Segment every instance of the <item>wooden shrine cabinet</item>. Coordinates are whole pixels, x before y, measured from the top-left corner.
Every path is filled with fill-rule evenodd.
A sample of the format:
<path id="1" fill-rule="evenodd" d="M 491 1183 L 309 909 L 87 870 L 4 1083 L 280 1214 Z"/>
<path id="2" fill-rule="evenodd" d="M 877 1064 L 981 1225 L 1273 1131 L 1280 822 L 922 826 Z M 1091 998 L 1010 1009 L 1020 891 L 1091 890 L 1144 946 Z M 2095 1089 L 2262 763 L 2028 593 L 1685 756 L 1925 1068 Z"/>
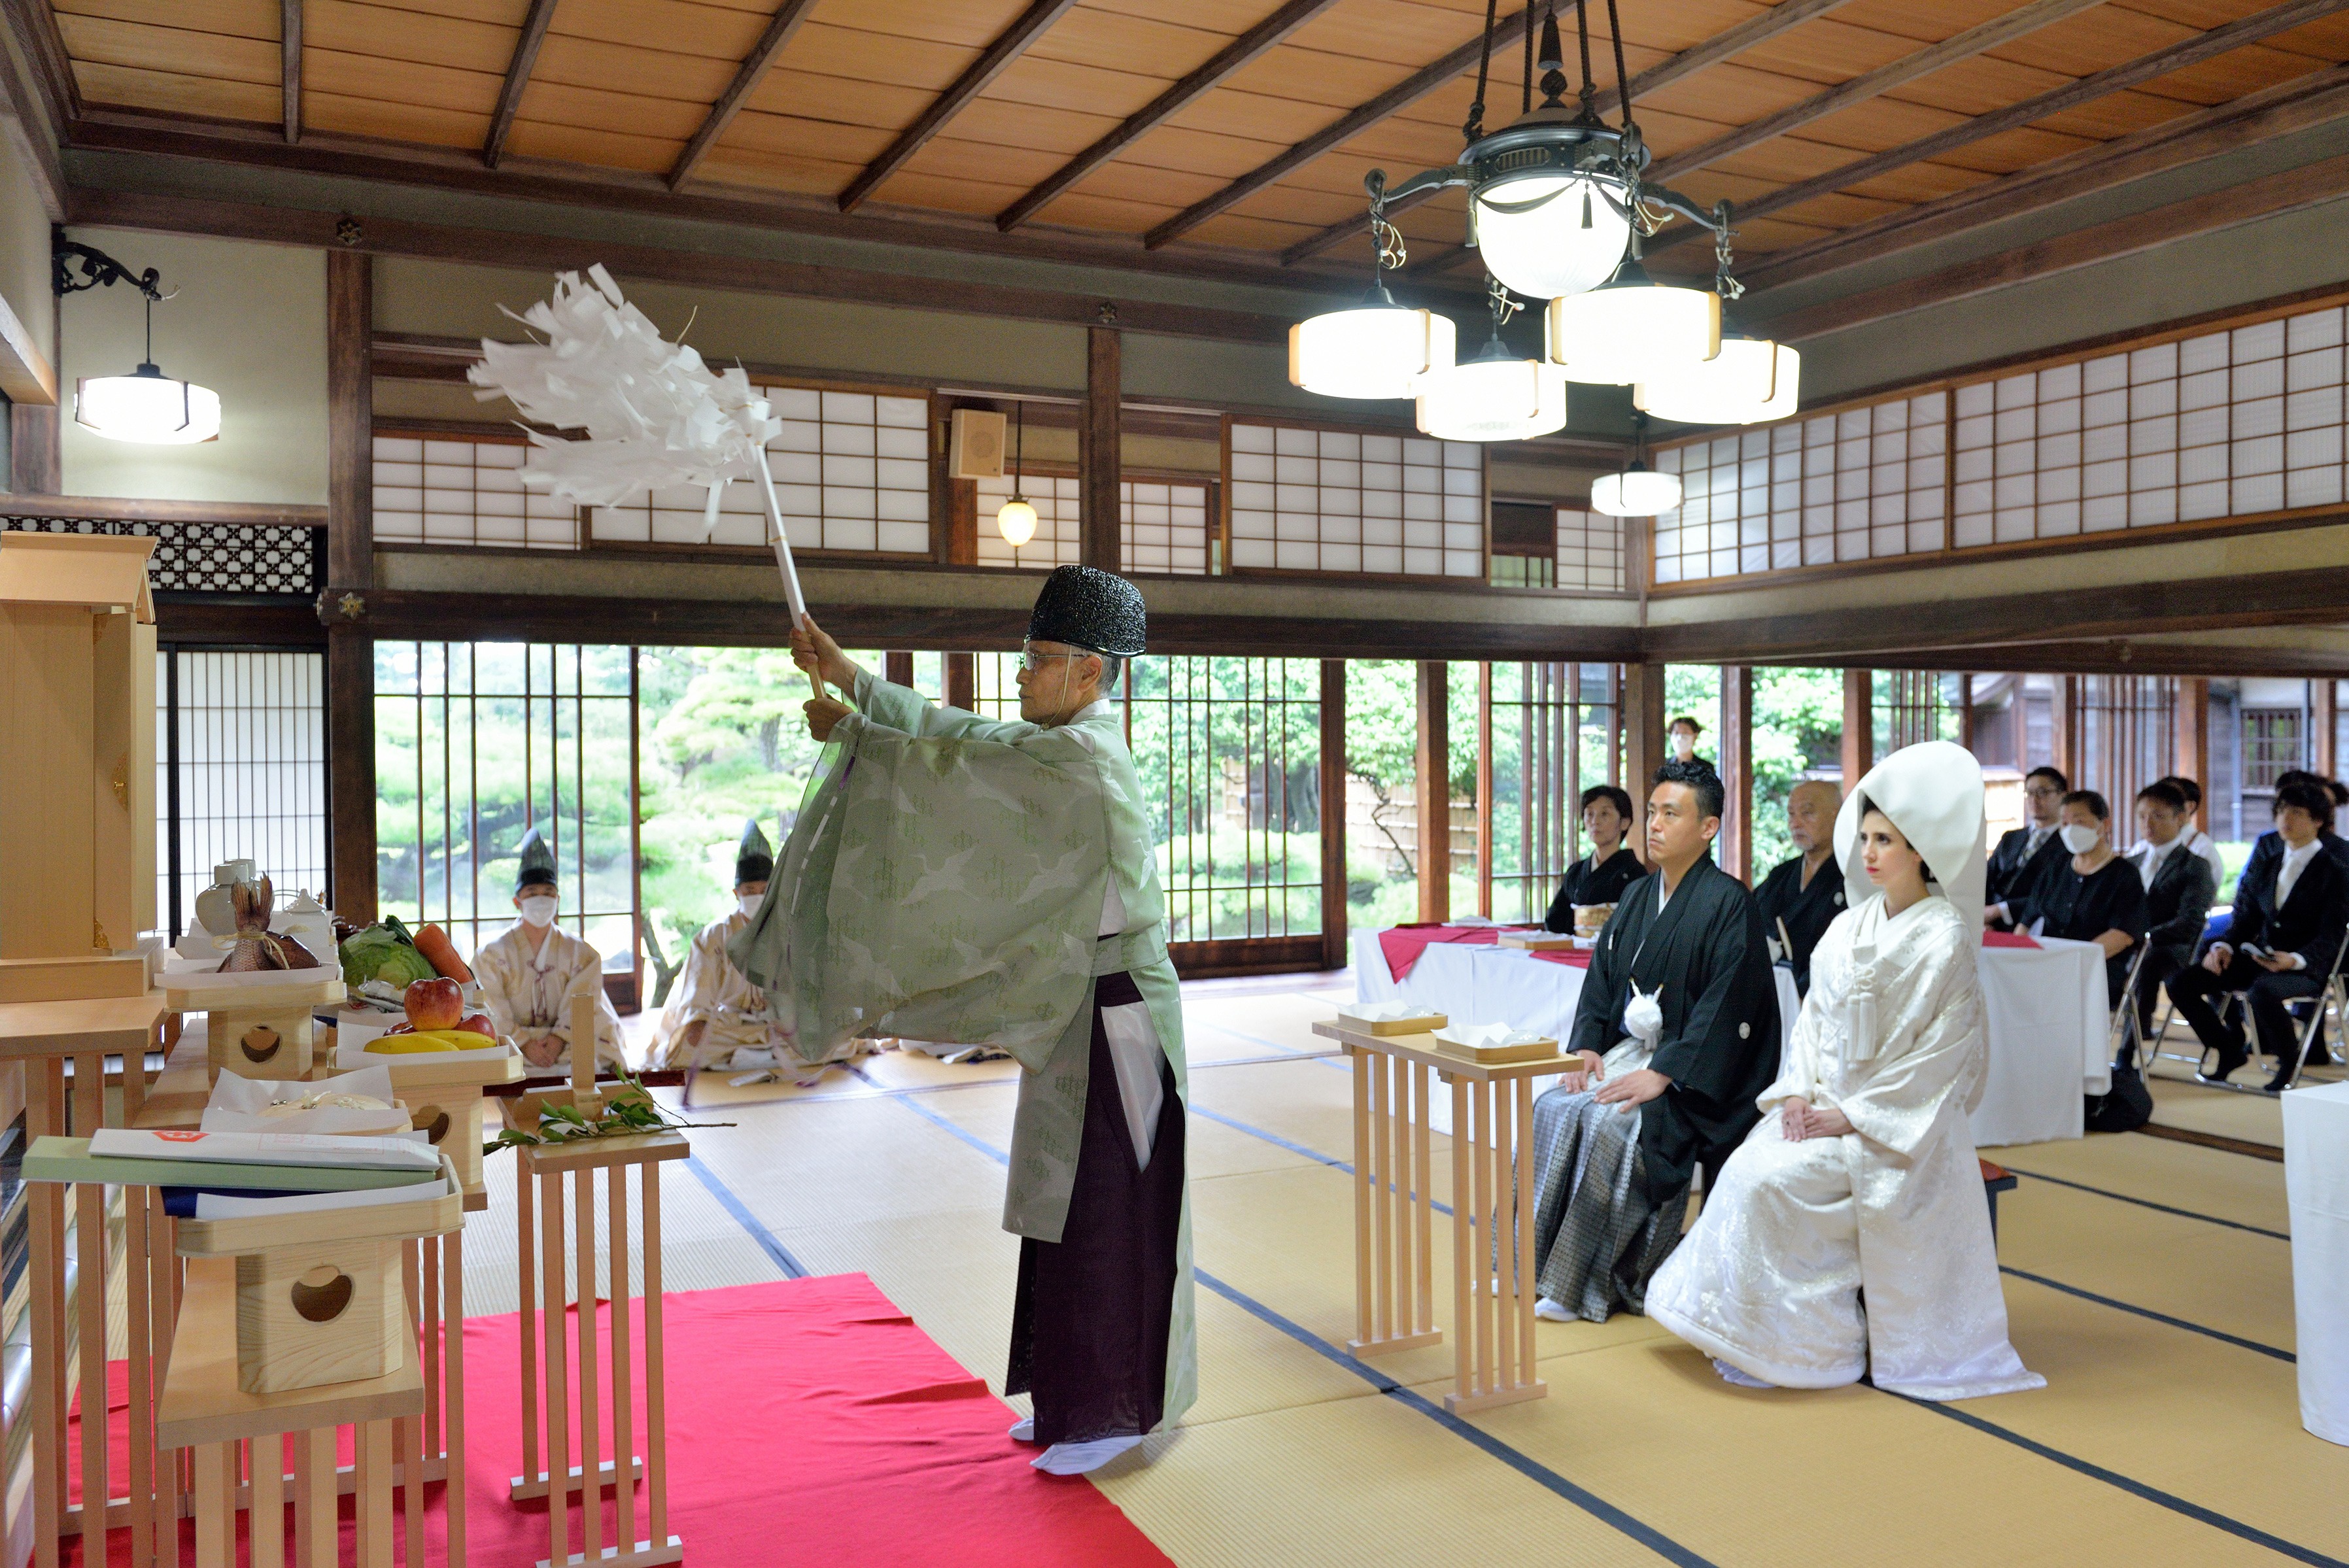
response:
<path id="1" fill-rule="evenodd" d="M 155 614 L 146 575 L 152 539 L 0 531 L 0 1003 L 139 995 L 148 988 L 140 937 L 155 925 Z"/>

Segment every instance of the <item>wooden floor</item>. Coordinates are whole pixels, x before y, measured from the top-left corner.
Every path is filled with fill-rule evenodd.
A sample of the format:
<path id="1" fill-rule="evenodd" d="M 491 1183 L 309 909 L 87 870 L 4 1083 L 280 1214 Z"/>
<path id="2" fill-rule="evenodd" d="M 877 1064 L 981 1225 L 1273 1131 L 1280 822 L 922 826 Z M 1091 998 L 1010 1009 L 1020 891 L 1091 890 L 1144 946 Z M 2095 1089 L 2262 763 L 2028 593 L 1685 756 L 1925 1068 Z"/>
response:
<path id="1" fill-rule="evenodd" d="M 1310 1034 L 1343 977 L 1314 977 L 1315 993 L 1255 985 L 1197 987 L 1185 1000 L 1195 1071 L 1189 1145 L 1199 1272 L 1201 1401 L 1183 1425 L 1094 1480 L 1178 1563 L 1338 1563 L 2127 1564 L 2349 1563 L 2349 1451 L 2307 1436 L 2297 1424 L 2290 1260 L 2282 1165 L 2253 1154 L 2139 1134 L 2010 1149 L 1996 1154 L 2022 1181 L 2002 1202 L 2000 1249 L 2015 1343 L 2046 1390 L 1937 1408 L 1859 1387 L 1827 1393 L 1745 1392 L 1722 1385 L 1701 1357 L 1642 1318 L 1539 1327 L 1544 1399 L 1464 1421 L 1443 1413 L 1448 1346 L 1357 1364 L 1340 1348 L 1352 1330 L 1349 1069 Z M 997 1223 L 1014 1091 L 1005 1064 L 955 1068 L 891 1054 L 807 1088 L 704 1085 L 696 1161 L 666 1185 L 669 1286 L 681 1290 L 807 1273 L 866 1273 L 952 1355 L 1000 1387 L 1016 1247 Z M 510 1167 L 492 1157 L 493 1207 L 468 1230 L 469 1305 L 479 1313 L 512 1307 Z M 2164 1119 L 2215 1122 L 2256 1143 L 2273 1102 L 2164 1083 Z M 1449 1301 L 1448 1246 L 1437 1246 L 1437 1301 Z"/>

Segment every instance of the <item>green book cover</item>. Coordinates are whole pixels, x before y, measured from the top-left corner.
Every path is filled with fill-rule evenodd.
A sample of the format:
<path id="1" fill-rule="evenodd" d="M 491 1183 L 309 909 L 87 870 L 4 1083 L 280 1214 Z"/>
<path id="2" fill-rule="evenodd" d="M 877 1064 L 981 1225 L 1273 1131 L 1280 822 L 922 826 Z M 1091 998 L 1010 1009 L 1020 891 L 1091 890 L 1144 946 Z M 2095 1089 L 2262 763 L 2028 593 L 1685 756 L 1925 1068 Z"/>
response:
<path id="1" fill-rule="evenodd" d="M 316 1165 L 303 1166 L 90 1156 L 88 1140 L 51 1136 L 37 1139 L 23 1159 L 22 1176 L 27 1181 L 91 1182 L 214 1189 L 300 1191 L 346 1191 L 416 1184 L 438 1180 L 438 1170 L 390 1170 Z"/>

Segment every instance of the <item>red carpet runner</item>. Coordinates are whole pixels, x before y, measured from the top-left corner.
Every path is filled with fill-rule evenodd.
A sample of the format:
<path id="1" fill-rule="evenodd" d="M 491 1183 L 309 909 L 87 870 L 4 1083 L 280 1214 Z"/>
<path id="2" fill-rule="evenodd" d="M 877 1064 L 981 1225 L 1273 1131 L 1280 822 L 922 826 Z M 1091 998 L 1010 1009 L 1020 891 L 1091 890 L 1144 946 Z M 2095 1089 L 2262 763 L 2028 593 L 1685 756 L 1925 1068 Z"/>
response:
<path id="1" fill-rule="evenodd" d="M 1088 1480 L 1041 1476 L 1028 1464 L 1036 1450 L 1005 1437 L 1013 1414 L 922 1332 L 862 1274 L 668 1295 L 666 1299 L 670 1524 L 693 1568 L 849 1568 L 884 1564 L 895 1568 L 1139 1568 L 1170 1562 Z M 516 1315 L 470 1319 L 466 1326 L 469 1562 L 476 1568 L 530 1568 L 548 1549 L 544 1504 L 510 1504 L 506 1483 L 521 1468 Z M 431 1563 L 442 1564 L 440 1488 L 428 1489 Z M 128 1530 L 110 1535 L 117 1560 L 129 1550 Z M 608 1358 L 608 1305 L 597 1345 Z M 112 1394 L 121 1403 L 123 1367 L 115 1366 Z M 579 1520 L 574 1506 L 571 1546 L 577 1552 Z"/>

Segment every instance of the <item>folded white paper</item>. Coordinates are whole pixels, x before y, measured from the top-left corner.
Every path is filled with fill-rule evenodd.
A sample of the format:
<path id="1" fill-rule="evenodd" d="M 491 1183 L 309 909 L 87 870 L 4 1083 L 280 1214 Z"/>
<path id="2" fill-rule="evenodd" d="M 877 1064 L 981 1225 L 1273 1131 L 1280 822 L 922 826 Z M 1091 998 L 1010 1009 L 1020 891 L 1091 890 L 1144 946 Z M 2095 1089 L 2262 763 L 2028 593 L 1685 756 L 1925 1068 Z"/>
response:
<path id="1" fill-rule="evenodd" d="M 1442 1042 L 1475 1048 L 1483 1048 L 1530 1043 L 1547 1037 L 1536 1033 L 1515 1029 L 1505 1023 L 1485 1023 L 1482 1024 L 1454 1024 L 1435 1032 L 1435 1038 Z"/>
<path id="2" fill-rule="evenodd" d="M 395 1170 L 436 1169 L 440 1157 L 422 1132 L 380 1137 L 160 1130 L 99 1127 L 92 1131 L 88 1153 L 98 1157 L 217 1162 Z"/>
<path id="3" fill-rule="evenodd" d="M 409 1130 L 408 1115 L 394 1105 L 397 1098 L 388 1067 L 381 1064 L 323 1079 L 305 1081 L 249 1079 L 225 1073 L 215 1082 L 199 1127 L 208 1132 L 359 1135 L 388 1135 Z M 335 1095 L 360 1096 L 382 1101 L 380 1109 L 322 1106 L 292 1114 L 265 1115 L 269 1105 L 300 1102 Z"/>
<path id="4" fill-rule="evenodd" d="M 431 1201 L 448 1195 L 450 1186 L 445 1177 L 438 1181 L 354 1191 L 304 1193 L 265 1198 L 241 1197 L 212 1192 L 198 1193 L 195 1219 L 206 1221 L 269 1217 L 315 1212 L 357 1209 L 382 1204 Z"/>
<path id="5" fill-rule="evenodd" d="M 1422 1005 L 1402 1000 L 1373 1001 L 1341 1005 L 1340 1016 L 1367 1022 L 1386 1022 L 1434 1016 L 1434 1011 Z"/>

